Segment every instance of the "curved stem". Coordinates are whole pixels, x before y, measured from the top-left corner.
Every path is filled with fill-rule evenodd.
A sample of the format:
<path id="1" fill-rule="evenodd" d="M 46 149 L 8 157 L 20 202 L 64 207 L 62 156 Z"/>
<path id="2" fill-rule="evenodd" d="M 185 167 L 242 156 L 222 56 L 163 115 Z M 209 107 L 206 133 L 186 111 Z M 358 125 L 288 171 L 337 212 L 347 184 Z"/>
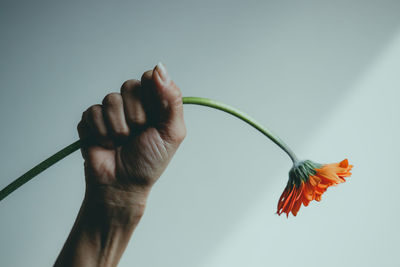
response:
<path id="1" fill-rule="evenodd" d="M 182 100 L 184 104 L 193 104 L 211 107 L 228 113 L 244 121 L 252 126 L 266 136 L 286 152 L 294 163 L 298 161 L 296 156 L 290 148 L 278 137 L 255 120 L 248 115 L 228 105 L 210 99 L 197 97 L 183 97 Z M 5 187 L 5 188 L 0 191 L 0 201 L 2 200 L 14 191 L 51 166 L 72 153 L 81 148 L 81 147 L 85 141 L 78 140 L 73 143 L 53 155 L 40 163 Z"/>
<path id="2" fill-rule="evenodd" d="M 183 104 L 193 104 L 206 106 L 214 108 L 228 113 L 244 121 L 252 126 L 266 136 L 277 145 L 286 152 L 291 159 L 293 163 L 298 161 L 297 157 L 293 151 L 289 148 L 287 144 L 282 141 L 279 137 L 271 132 L 271 131 L 264 127 L 254 119 L 245 113 L 235 108 L 220 102 L 210 99 L 198 97 L 183 97 Z"/>
<path id="3" fill-rule="evenodd" d="M 74 152 L 80 148 L 82 143 L 81 140 L 78 140 L 68 146 L 64 148 L 45 160 L 40 163 L 18 178 L 11 183 L 0 191 L 0 201 L 2 200 L 14 191 L 33 178 L 48 168 L 67 156 Z"/>

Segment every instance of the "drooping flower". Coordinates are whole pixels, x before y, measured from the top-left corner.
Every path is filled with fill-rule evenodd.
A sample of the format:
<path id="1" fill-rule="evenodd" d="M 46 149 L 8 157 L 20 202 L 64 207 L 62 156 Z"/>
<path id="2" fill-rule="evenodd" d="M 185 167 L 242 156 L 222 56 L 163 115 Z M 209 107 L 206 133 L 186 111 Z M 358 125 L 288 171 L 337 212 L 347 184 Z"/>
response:
<path id="1" fill-rule="evenodd" d="M 277 214 L 287 213 L 287 217 L 291 211 L 295 217 L 296 216 L 302 204 L 306 206 L 313 200 L 320 201 L 322 195 L 329 186 L 336 185 L 345 181 L 345 178 L 351 175 L 350 171 L 353 166 L 348 164 L 347 158 L 340 163 L 328 164 L 318 164 L 308 160 L 300 162 L 295 154 L 283 140 L 251 117 L 245 113 L 235 108 L 223 103 L 210 99 L 198 97 L 182 97 L 182 104 L 192 104 L 205 106 L 220 110 L 230 114 L 244 121 L 256 129 L 276 144 L 288 155 L 294 164 L 289 173 L 289 180 L 285 189 L 279 200 Z M 22 175 L 0 191 L 0 202 L 6 197 L 24 184 L 49 167 L 80 148 L 86 144 L 88 140 L 77 140 L 40 163 Z"/>
<path id="2" fill-rule="evenodd" d="M 294 216 L 296 216 L 302 204 L 307 207 L 311 200 L 320 201 L 322 194 L 326 191 L 328 187 L 337 185 L 346 181 L 345 178 L 350 176 L 353 165 L 349 164 L 347 158 L 339 163 L 327 164 L 321 164 L 315 163 L 309 160 L 298 162 L 295 163 L 289 173 L 289 180 L 278 202 L 277 214 L 280 215 L 285 212 L 287 217 L 291 211 Z"/>

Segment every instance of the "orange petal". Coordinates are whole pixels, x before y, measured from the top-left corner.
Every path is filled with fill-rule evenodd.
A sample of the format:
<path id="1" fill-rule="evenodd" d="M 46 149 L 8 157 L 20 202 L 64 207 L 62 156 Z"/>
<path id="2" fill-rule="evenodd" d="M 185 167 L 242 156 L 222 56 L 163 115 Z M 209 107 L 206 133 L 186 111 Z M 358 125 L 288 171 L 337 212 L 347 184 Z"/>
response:
<path id="1" fill-rule="evenodd" d="M 347 168 L 349 166 L 348 159 L 345 159 L 339 163 L 339 166 L 343 168 Z"/>
<path id="2" fill-rule="evenodd" d="M 350 171 L 354 165 L 350 165 L 347 159 L 345 159 L 338 163 L 326 164 L 316 170 L 316 175 L 310 175 L 308 181 L 301 183 L 300 187 L 296 187 L 295 185 L 287 186 L 281 196 L 278 202 L 278 214 L 286 213 L 287 217 L 289 216 L 290 212 L 295 216 L 297 215 L 301 207 L 301 205 L 308 206 L 312 200 L 321 201 L 322 196 L 330 186 L 335 186 L 346 181 L 345 177 L 352 176 Z"/>
<path id="3" fill-rule="evenodd" d="M 329 170 L 322 170 L 317 172 L 317 176 L 323 181 L 323 180 L 327 180 L 331 183 L 336 184 L 341 182 L 338 177 L 337 174 Z"/>
<path id="4" fill-rule="evenodd" d="M 302 198 L 303 202 L 303 205 L 307 207 L 309 204 L 310 202 L 311 201 L 304 197 Z"/>
<path id="5" fill-rule="evenodd" d="M 306 183 L 302 182 L 300 187 L 299 190 L 298 196 L 297 196 L 295 200 L 297 201 L 303 194 L 304 186 L 305 188 L 305 184 Z"/>
<path id="6" fill-rule="evenodd" d="M 290 201 L 291 198 L 294 192 L 294 187 L 292 187 L 290 192 L 285 201 L 282 207 L 283 210 L 285 210 L 285 208 Z"/>
<path id="7" fill-rule="evenodd" d="M 295 205 L 293 206 L 292 213 L 295 217 L 296 216 L 300 208 L 302 203 L 301 199 L 297 200 L 299 201 L 296 201 Z"/>
<path id="8" fill-rule="evenodd" d="M 279 210 L 283 203 L 284 198 L 287 196 L 288 192 L 287 186 L 280 197 L 279 201 L 278 202 L 278 210 Z"/>
<path id="9" fill-rule="evenodd" d="M 289 213 L 291 211 L 295 203 L 299 193 L 300 193 L 300 192 L 299 188 L 296 188 L 295 186 L 295 192 L 293 196 L 292 195 L 292 199 L 288 209 Z"/>
<path id="10" fill-rule="evenodd" d="M 306 183 L 304 188 L 304 192 L 303 194 L 306 199 L 310 201 L 313 200 L 314 194 L 314 188 L 310 183 Z"/>
<path id="11" fill-rule="evenodd" d="M 312 186 L 314 186 L 318 185 L 321 181 L 322 180 L 318 177 L 313 175 L 309 177 L 309 181 Z"/>

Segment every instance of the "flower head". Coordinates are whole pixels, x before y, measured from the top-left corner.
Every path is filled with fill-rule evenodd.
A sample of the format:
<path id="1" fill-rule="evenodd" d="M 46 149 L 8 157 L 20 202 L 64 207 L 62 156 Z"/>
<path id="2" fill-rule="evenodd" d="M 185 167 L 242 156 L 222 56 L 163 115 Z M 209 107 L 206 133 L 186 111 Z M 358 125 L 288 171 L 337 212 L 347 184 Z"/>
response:
<path id="1" fill-rule="evenodd" d="M 294 216 L 296 216 L 302 204 L 308 207 L 309 202 L 313 200 L 320 201 L 322 194 L 326 191 L 328 187 L 336 185 L 345 182 L 345 178 L 350 176 L 353 165 L 349 165 L 348 160 L 346 159 L 339 163 L 327 164 L 319 164 L 308 160 L 295 163 L 289 173 L 289 180 L 278 202 L 278 207 L 277 214 L 280 215 L 285 212 L 287 217 L 291 211 Z"/>

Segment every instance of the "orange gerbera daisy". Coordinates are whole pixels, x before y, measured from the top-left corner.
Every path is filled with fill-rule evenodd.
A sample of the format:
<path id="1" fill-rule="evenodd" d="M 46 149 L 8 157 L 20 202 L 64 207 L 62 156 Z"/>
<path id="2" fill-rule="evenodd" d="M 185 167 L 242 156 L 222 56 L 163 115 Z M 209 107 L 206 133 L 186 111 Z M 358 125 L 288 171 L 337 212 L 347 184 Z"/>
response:
<path id="1" fill-rule="evenodd" d="M 288 216 L 291 211 L 294 216 L 296 216 L 302 204 L 308 207 L 309 202 L 313 200 L 320 201 L 322 194 L 326 191 L 328 187 L 336 185 L 345 182 L 345 178 L 350 176 L 353 165 L 349 165 L 348 160 L 346 159 L 339 163 L 327 164 L 319 164 L 308 160 L 296 163 L 289 172 L 289 180 L 287 185 L 279 200 L 277 214 L 280 215 L 285 212 L 288 218 Z"/>

